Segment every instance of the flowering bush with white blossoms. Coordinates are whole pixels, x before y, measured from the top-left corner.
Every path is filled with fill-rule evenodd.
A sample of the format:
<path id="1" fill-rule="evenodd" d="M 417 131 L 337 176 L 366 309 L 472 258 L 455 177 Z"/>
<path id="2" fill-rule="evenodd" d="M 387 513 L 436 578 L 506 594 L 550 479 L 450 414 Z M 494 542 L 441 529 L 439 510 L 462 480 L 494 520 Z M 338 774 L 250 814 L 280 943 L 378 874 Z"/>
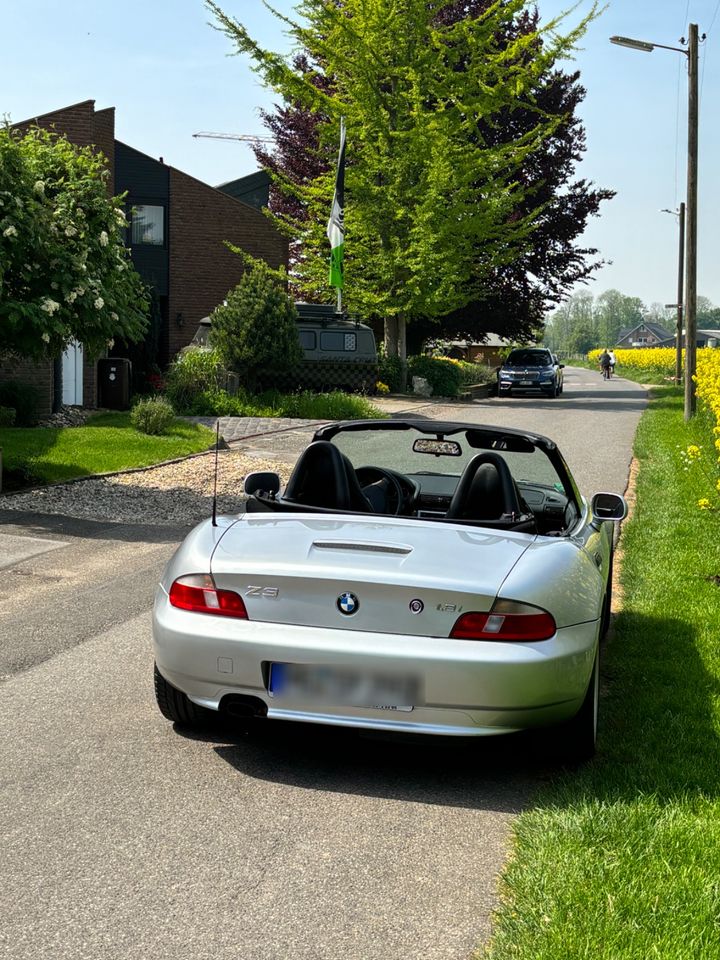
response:
<path id="1" fill-rule="evenodd" d="M 14 353 L 33 358 L 57 354 L 72 340 L 83 342 L 87 355 L 100 355 L 110 339 L 141 340 L 147 325 L 148 297 L 144 284 L 133 266 L 122 235 L 127 225 L 122 198 L 108 196 L 105 160 L 88 148 L 77 148 L 64 138 L 38 129 L 24 135 L 7 127 L 0 127 L 0 353 Z"/>

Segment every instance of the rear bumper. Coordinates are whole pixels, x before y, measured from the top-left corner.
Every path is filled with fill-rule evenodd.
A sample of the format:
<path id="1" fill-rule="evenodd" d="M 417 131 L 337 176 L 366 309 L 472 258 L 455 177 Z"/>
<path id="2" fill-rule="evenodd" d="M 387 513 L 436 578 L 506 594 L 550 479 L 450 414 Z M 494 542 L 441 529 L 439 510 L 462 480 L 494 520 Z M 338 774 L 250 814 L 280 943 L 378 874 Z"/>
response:
<path id="1" fill-rule="evenodd" d="M 530 644 L 477 642 L 252 622 L 185 612 L 169 606 L 165 592 L 159 589 L 153 617 L 153 637 L 156 662 L 162 675 L 198 705 L 218 711 L 224 698 L 240 695 L 262 700 L 270 718 L 415 733 L 486 736 L 559 722 L 577 713 L 588 687 L 597 644 L 598 621 L 561 629 L 551 640 Z M 268 693 L 269 667 L 272 662 L 305 664 L 388 673 L 417 678 L 420 692 L 410 711 L 384 707 L 329 706 L 318 702 L 279 701 Z"/>

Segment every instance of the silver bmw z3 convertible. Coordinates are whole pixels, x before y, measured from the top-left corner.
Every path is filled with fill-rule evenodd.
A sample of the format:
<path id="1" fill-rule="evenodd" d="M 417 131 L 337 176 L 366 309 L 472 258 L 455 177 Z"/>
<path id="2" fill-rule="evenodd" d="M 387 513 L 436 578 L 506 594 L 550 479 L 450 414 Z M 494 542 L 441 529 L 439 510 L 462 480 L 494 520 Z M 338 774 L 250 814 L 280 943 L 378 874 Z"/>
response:
<path id="1" fill-rule="evenodd" d="M 622 496 L 598 492 L 588 504 L 580 493 L 554 441 L 530 432 L 452 422 L 395 419 L 336 423 L 320 428 L 297 462 L 284 490 L 275 473 L 250 474 L 245 481 L 246 513 L 204 521 L 190 533 L 167 566 L 156 594 L 153 621 L 156 698 L 163 716 L 183 726 L 203 721 L 206 711 L 383 730 L 441 735 L 488 736 L 541 726 L 550 727 L 562 751 L 576 760 L 593 755 L 597 732 L 599 644 L 610 620 L 614 522 L 624 519 L 628 509 Z"/>

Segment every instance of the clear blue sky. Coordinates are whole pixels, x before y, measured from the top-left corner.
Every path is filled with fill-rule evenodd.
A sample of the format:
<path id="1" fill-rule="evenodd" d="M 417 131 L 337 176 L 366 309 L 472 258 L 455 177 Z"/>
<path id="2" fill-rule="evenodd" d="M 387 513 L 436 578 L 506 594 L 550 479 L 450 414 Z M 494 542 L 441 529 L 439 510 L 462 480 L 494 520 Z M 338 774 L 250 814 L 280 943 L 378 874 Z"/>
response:
<path id="1" fill-rule="evenodd" d="M 255 170 L 254 156 L 248 147 L 235 142 L 193 139 L 192 133 L 203 130 L 245 133 L 262 132 L 257 110 L 273 102 L 241 57 L 229 57 L 229 41 L 207 24 L 210 18 L 200 0 L 45 0 L 0 0 L 4 60 L 0 72 L 0 112 L 17 121 L 86 99 L 95 99 L 97 108 L 116 106 L 116 137 L 135 147 L 214 185 Z M 699 292 L 720 306 L 720 246 L 716 224 L 720 202 L 720 126 L 716 121 L 720 79 L 720 0 L 612 0 L 606 12 L 590 27 L 575 58 L 588 94 L 582 110 L 589 146 L 579 175 L 618 192 L 587 232 L 585 241 L 613 263 L 600 272 L 590 288 L 596 294 L 612 286 L 648 302 L 674 302 L 677 265 L 677 220 L 659 209 L 677 207 L 685 192 L 687 75 L 685 56 L 660 49 L 649 55 L 608 44 L 609 35 L 619 34 L 671 45 L 687 34 L 687 22 L 696 22 L 709 39 L 701 46 Z M 255 0 L 225 0 L 223 8 L 246 24 L 260 42 L 280 51 L 289 49 L 280 24 Z M 570 6 L 569 0 L 537 0 L 542 17 L 547 20 Z M 276 9 L 290 13 L 295 0 L 275 0 Z M 581 0 L 569 23 L 590 7 L 590 0 Z"/>

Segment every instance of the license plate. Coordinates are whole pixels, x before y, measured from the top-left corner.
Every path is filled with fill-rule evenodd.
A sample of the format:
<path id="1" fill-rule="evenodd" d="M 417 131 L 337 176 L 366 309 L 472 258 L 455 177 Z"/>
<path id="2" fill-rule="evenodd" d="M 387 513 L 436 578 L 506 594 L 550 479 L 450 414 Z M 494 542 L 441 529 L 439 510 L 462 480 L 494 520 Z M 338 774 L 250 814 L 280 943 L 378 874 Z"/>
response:
<path id="1" fill-rule="evenodd" d="M 407 712 L 411 711 L 418 698 L 419 682 L 416 677 L 393 673 L 386 673 L 331 666 L 284 663 L 271 663 L 268 691 L 272 699 L 292 701 L 312 701 L 316 703 L 361 707 Z"/>
<path id="2" fill-rule="evenodd" d="M 527 380 L 523 380 L 519 382 L 521 386 L 531 386 L 533 383 L 533 381 Z"/>

